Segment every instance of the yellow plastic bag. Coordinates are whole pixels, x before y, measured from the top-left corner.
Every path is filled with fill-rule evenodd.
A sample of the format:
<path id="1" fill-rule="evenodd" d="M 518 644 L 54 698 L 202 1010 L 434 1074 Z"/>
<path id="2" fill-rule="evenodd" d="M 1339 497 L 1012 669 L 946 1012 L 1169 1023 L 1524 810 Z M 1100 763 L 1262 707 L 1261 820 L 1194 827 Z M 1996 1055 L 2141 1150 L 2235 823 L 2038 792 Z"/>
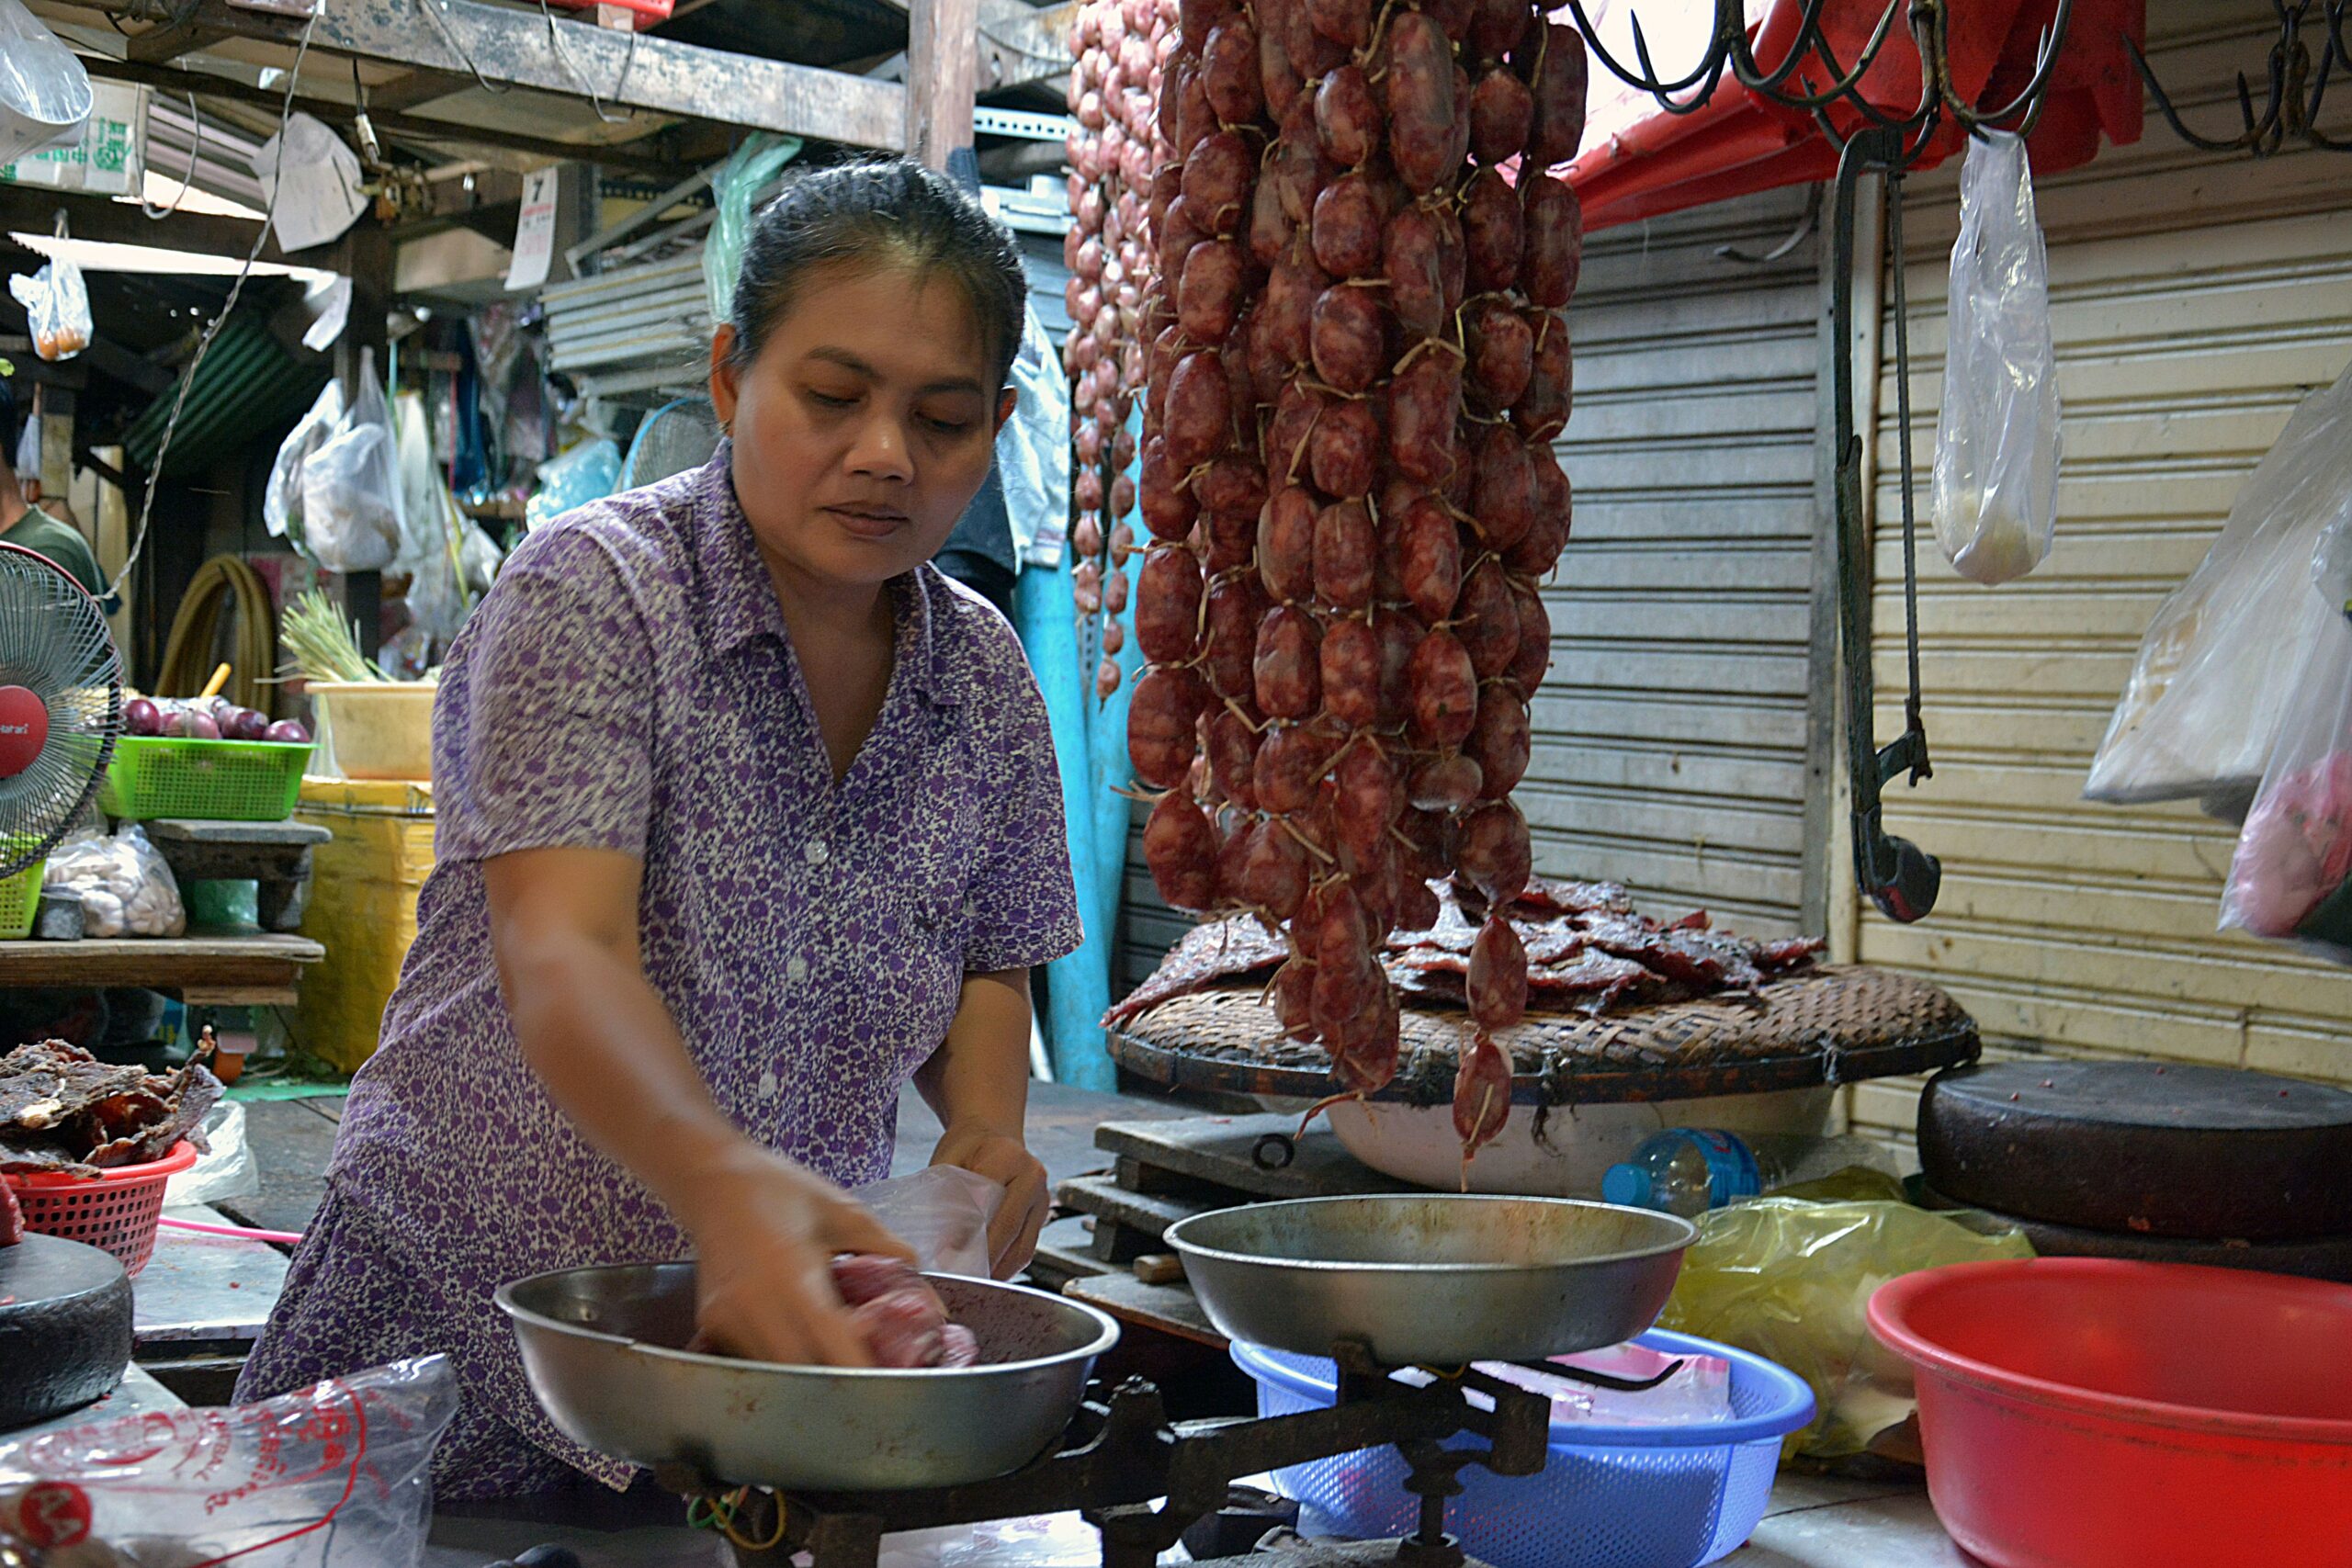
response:
<path id="1" fill-rule="evenodd" d="M 1907 1419 L 1914 1404 L 1909 1368 L 1877 1344 L 1866 1325 L 1866 1303 L 1879 1285 L 1904 1273 L 1954 1263 L 2034 1256 L 2023 1233 L 1978 1214 L 1931 1213 L 1892 1199 L 1899 1190 L 1883 1176 L 1854 1187 L 1867 1173 L 1842 1174 L 1821 1182 L 1850 1190 L 1884 1187 L 1888 1198 L 1826 1202 L 1778 1195 L 1713 1211 L 1700 1218 L 1700 1238 L 1687 1253 L 1676 1289 L 1658 1325 L 1733 1345 L 1772 1359 L 1804 1378 L 1816 1394 L 1816 1418 L 1784 1442 L 1784 1457 L 1837 1458 L 1866 1451 L 1873 1436 Z"/>

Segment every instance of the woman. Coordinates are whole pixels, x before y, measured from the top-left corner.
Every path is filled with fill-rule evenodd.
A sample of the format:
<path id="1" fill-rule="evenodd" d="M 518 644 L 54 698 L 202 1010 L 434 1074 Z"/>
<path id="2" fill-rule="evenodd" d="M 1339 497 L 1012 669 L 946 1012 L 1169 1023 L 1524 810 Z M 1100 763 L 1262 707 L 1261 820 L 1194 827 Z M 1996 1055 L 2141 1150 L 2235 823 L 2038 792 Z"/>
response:
<path id="1" fill-rule="evenodd" d="M 1023 278 L 1010 237 L 945 178 L 900 161 L 835 167 L 805 176 L 762 214 L 747 245 L 730 316 L 711 344 L 711 395 L 731 436 L 705 468 L 573 512 L 524 542 L 450 653 L 435 715 L 438 860 L 379 1052 L 354 1079 L 320 1212 L 237 1393 L 250 1400 L 405 1355 L 449 1352 L 467 1398 L 435 1464 L 444 1498 L 510 1497 L 562 1485 L 575 1470 L 621 1487 L 631 1468 L 563 1438 L 538 1410 L 491 1292 L 545 1269 L 693 1254 L 699 1261 L 701 1329 L 735 1352 L 773 1360 L 861 1365 L 866 1358 L 828 1278 L 834 1253 L 907 1251 L 844 1191 L 888 1174 L 898 1090 L 911 1077 L 946 1129 L 933 1156 L 1009 1189 L 989 1239 L 1001 1278 L 1025 1265 L 1046 1210 L 1045 1172 L 1022 1142 L 1030 1026 L 1026 974 L 1080 942 L 1057 776 L 1041 694 L 1002 616 L 927 565 L 987 475 L 1023 322 Z"/>

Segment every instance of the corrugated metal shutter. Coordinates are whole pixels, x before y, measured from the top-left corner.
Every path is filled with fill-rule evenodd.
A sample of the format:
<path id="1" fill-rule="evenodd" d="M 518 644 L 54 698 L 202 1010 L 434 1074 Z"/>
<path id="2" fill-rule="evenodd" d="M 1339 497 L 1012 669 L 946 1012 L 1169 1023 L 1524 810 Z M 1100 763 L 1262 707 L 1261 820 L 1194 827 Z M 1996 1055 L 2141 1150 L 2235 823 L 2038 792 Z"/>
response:
<path id="1" fill-rule="evenodd" d="M 1534 704 L 1534 755 L 1517 796 L 1534 830 L 1537 869 L 1550 874 L 1615 877 L 1662 907 L 1703 906 L 1758 932 L 1819 928 L 1824 913 L 1803 914 L 1815 530 L 1814 441 L 1819 240 L 1810 230 L 1782 256 L 1762 263 L 1724 254 L 1763 257 L 1805 226 L 1810 193 L 1784 191 L 1604 233 L 1593 239 L 1570 320 L 1577 344 L 1577 409 L 1557 451 L 1576 490 L 1575 537 L 1545 593 L 1555 629 L 1555 664 Z M 1156 897 L 1141 858 L 1139 810 L 1131 838 L 1123 959 L 1129 986 L 1146 976 L 1184 926 Z"/>
<path id="2" fill-rule="evenodd" d="M 2335 378 L 2352 354 L 2352 164 L 2340 155 L 2301 151 L 2257 163 L 2188 149 L 2151 110 L 2145 139 L 2037 187 L 2049 249 L 2065 437 L 2057 546 L 2035 575 L 1991 592 L 1958 578 L 1922 539 L 1922 671 L 1936 776 L 1914 795 L 1898 785 L 1889 799 L 1889 825 L 1944 860 L 1942 901 L 1928 921 L 1905 929 L 1865 909 L 1858 932 L 1863 959 L 1931 975 L 1978 1018 L 1990 1048 L 2143 1055 L 2238 1065 L 2352 1083 L 2352 973 L 2213 929 L 2234 831 L 2184 806 L 2128 809 L 2082 801 L 2080 786 L 2152 612 L 2204 556 L 2242 482 L 2302 396 Z M 2236 123 L 2233 72 L 2258 67 L 2277 32 L 2267 4 L 2152 4 L 2150 62 L 2192 123 L 2218 132 Z M 1906 209 L 1915 447 L 1924 512 L 1941 383 L 1946 272 L 1957 224 L 1955 164 L 1914 185 Z M 1891 327 L 1878 402 L 1875 652 L 1882 739 L 1899 732 L 1904 653 Z M 1916 1084 L 1891 1082 L 1853 1091 L 1856 1122 L 1905 1138 L 1915 1122 Z"/>
<path id="3" fill-rule="evenodd" d="M 1812 230 L 1782 258 L 1759 265 L 1723 254 L 1765 255 L 1804 224 L 1812 193 L 1789 189 L 1604 232 L 1592 240 L 1570 321 L 1576 347 L 1576 409 L 1556 451 L 1576 491 L 1575 536 L 1544 595 L 1555 627 L 1555 665 L 1534 701 L 1534 756 L 1517 795 L 1534 829 L 1537 867 L 1545 874 L 1621 879 L 1658 907 L 1702 905 L 1754 931 L 1783 933 L 1803 924 L 1812 584 L 1819 238 Z"/>

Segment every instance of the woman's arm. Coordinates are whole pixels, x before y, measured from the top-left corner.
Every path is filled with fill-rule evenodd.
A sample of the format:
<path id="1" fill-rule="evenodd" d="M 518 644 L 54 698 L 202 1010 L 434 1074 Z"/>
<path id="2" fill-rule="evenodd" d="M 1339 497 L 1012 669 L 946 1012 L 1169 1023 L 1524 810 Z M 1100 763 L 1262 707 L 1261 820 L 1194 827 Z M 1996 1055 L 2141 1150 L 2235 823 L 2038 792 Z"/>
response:
<path id="1" fill-rule="evenodd" d="M 840 1251 L 911 1255 L 860 1206 L 819 1176 L 752 1143 L 730 1122 L 709 1094 L 663 1001 L 643 975 L 638 947 L 640 860 L 616 851 L 556 848 L 503 853 L 483 862 L 492 941 L 503 993 L 524 1055 L 557 1104 L 592 1145 L 635 1174 L 674 1215 L 695 1241 L 698 1264 L 698 1324 L 704 1335 L 739 1355 L 776 1361 L 864 1366 L 871 1359 L 831 1283 L 830 1259 Z"/>
<path id="2" fill-rule="evenodd" d="M 1026 968 L 966 976 L 954 1021 L 941 1047 L 916 1073 L 915 1085 L 945 1129 L 931 1162 L 967 1168 L 1005 1186 L 1008 1195 L 990 1225 L 989 1246 L 996 1278 L 1011 1278 L 1028 1264 L 1050 1208 L 1046 1172 L 1025 1146 L 1023 1128 L 1029 1077 L 1031 1009 Z"/>

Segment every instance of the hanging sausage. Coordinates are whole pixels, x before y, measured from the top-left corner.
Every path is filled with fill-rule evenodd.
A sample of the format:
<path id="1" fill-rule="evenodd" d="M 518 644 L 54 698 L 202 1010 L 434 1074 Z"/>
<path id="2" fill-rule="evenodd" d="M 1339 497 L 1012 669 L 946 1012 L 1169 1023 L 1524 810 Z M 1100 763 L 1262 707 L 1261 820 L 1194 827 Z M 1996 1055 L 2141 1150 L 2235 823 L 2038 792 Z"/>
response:
<path id="1" fill-rule="evenodd" d="M 1146 829 L 1146 855 L 1161 895 L 1186 910 L 1250 909 L 1284 931 L 1289 953 L 1271 995 L 1285 1032 L 1325 1047 L 1341 1096 L 1376 1093 L 1396 1072 L 1401 1011 L 1379 957 L 1390 930 L 1426 928 L 1437 916 L 1430 879 L 1450 877 L 1467 909 L 1486 915 L 1472 951 L 1453 1117 L 1467 1160 L 1505 1124 L 1512 1071 L 1493 1036 L 1524 1013 L 1527 955 L 1502 912 L 1532 874 L 1529 826 L 1510 796 L 1530 761 L 1530 700 L 1549 662 L 1550 626 L 1537 590 L 1569 538 L 1571 489 L 1552 448 L 1569 414 L 1572 357 L 1565 315 L 1582 262 L 1581 218 L 1573 190 L 1547 171 L 1571 159 L 1583 132 L 1587 63 L 1581 34 L 1516 0 L 1182 0 L 1157 101 L 1164 140 L 1148 214 L 1162 287 L 1149 291 L 1140 506 L 1153 542 L 1137 586 L 1137 636 L 1150 664 L 1134 692 L 1129 745 L 1138 784 L 1160 794 Z"/>

